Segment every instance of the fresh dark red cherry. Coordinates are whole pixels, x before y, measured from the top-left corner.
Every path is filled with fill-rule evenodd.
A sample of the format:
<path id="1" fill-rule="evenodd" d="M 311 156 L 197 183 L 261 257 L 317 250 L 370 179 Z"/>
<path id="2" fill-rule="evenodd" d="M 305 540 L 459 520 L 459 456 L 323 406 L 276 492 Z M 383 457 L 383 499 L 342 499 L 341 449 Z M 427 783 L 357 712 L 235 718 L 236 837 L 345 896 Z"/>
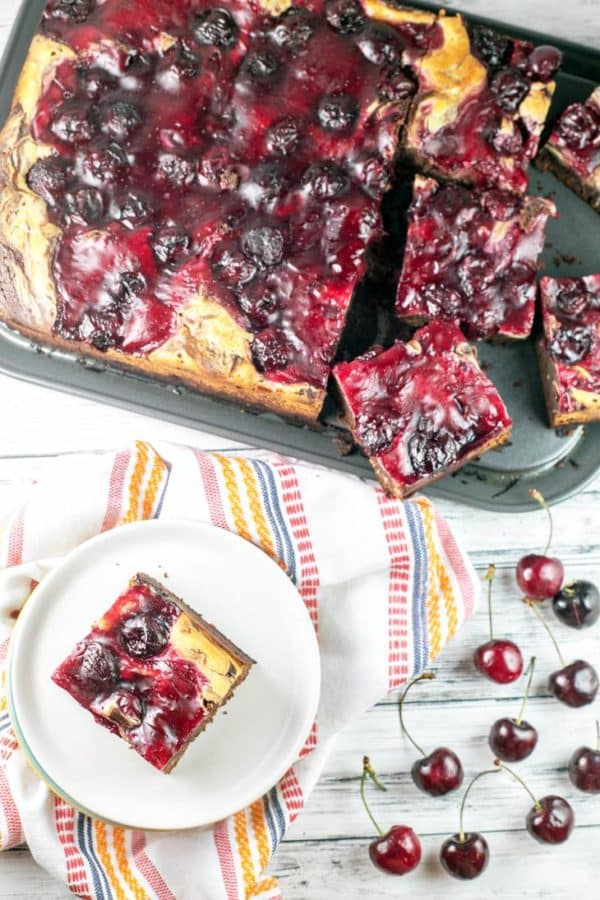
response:
<path id="1" fill-rule="evenodd" d="M 476 832 L 464 834 L 461 840 L 461 835 L 456 834 L 446 840 L 442 845 L 440 853 L 440 858 L 443 868 L 452 876 L 461 880 L 471 880 L 481 875 L 489 863 L 489 847 L 484 837 Z"/>
<path id="2" fill-rule="evenodd" d="M 579 580 L 566 585 L 553 597 L 552 604 L 553 612 L 562 623 L 576 629 L 581 629 L 589 627 L 597 621 L 600 615 L 600 593 L 595 585 L 585 580 Z"/>
<path id="3" fill-rule="evenodd" d="M 569 763 L 569 777 L 574 786 L 585 793 L 600 793 L 600 722 L 596 720 L 596 733 L 597 737 L 595 749 L 585 746 L 579 747 L 573 754 Z"/>
<path id="4" fill-rule="evenodd" d="M 476 832 L 469 832 L 465 833 L 463 824 L 465 804 L 469 793 L 475 783 L 483 776 L 489 774 L 497 774 L 498 769 L 481 771 L 472 779 L 464 793 L 460 806 L 459 819 L 460 824 L 459 832 L 447 839 L 442 845 L 440 852 L 440 860 L 443 867 L 451 876 L 461 880 L 471 880 L 481 875 L 487 866 L 489 859 L 489 848 L 484 836 Z"/>
<path id="5" fill-rule="evenodd" d="M 488 612 L 490 640 L 477 648 L 473 657 L 474 666 L 484 675 L 493 681 L 502 684 L 508 684 L 519 678 L 523 670 L 523 661 L 520 649 L 514 642 L 506 639 L 494 639 L 493 634 L 492 599 L 492 586 L 495 575 L 495 566 L 489 565 L 485 578 L 488 582 Z"/>
<path id="6" fill-rule="evenodd" d="M 550 795 L 540 799 L 530 810 L 526 819 L 527 830 L 539 843 L 558 844 L 565 842 L 569 837 L 574 825 L 574 815 L 571 805 L 561 796 Z"/>
<path id="7" fill-rule="evenodd" d="M 528 599 L 541 601 L 552 597 L 561 589 L 564 578 L 564 569 L 562 563 L 556 558 L 547 556 L 552 539 L 553 529 L 552 514 L 542 494 L 535 489 L 530 489 L 529 494 L 534 499 L 545 509 L 549 522 L 549 532 L 547 542 L 542 554 L 527 554 L 519 560 L 516 570 L 516 579 L 519 587 Z"/>
<path id="8" fill-rule="evenodd" d="M 378 778 L 370 762 L 369 757 L 365 756 L 363 760 L 363 770 L 360 783 L 360 793 L 365 810 L 379 836 L 369 844 L 369 855 L 372 862 L 379 869 L 387 873 L 395 875 L 404 875 L 414 870 L 418 865 L 421 859 L 421 843 L 413 829 L 405 825 L 395 825 L 384 833 L 374 817 L 367 802 L 365 794 L 365 784 L 368 777 L 379 790 L 387 790 Z"/>
<path id="9" fill-rule="evenodd" d="M 494 759 L 494 764 L 499 768 L 504 770 L 514 778 L 529 795 L 533 802 L 533 806 L 529 811 L 526 818 L 526 826 L 529 833 L 540 843 L 559 844 L 567 840 L 574 825 L 574 815 L 571 806 L 564 798 L 554 795 L 550 795 L 537 799 L 522 778 L 498 759 Z"/>
<path id="10" fill-rule="evenodd" d="M 526 758 L 532 753 L 536 746 L 538 738 L 538 732 L 532 725 L 522 718 L 527 701 L 535 667 L 535 657 L 531 657 L 528 682 L 517 718 L 500 718 L 492 725 L 489 736 L 489 745 L 496 757 L 508 762 L 520 761 Z"/>
<path id="11" fill-rule="evenodd" d="M 433 679 L 435 675 L 426 671 L 409 682 L 399 701 L 399 712 L 401 728 L 403 732 L 420 754 L 422 758 L 415 761 L 411 769 L 411 776 L 415 784 L 420 790 L 433 796 L 442 796 L 458 788 L 462 783 L 464 775 L 460 759 L 453 751 L 445 747 L 438 748 L 428 755 L 413 739 L 404 724 L 403 709 L 405 699 L 411 687 L 419 681 Z"/>
<path id="12" fill-rule="evenodd" d="M 578 660 L 552 673 L 549 678 L 549 688 L 556 698 L 563 703 L 572 707 L 580 707 L 592 703 L 597 695 L 599 684 L 597 672 L 590 664 L 582 660 Z"/>

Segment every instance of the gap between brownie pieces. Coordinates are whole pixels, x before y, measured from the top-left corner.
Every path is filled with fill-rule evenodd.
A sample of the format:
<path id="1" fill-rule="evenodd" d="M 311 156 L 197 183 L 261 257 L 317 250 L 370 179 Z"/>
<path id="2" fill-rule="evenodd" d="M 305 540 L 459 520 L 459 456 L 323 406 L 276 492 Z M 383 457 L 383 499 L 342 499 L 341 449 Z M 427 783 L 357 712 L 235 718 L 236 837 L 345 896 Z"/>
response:
<path id="1" fill-rule="evenodd" d="M 600 191 L 591 186 L 583 181 L 559 159 L 551 149 L 546 145 L 534 160 L 534 164 L 539 171 L 551 173 L 582 199 L 590 205 L 600 215 Z"/>

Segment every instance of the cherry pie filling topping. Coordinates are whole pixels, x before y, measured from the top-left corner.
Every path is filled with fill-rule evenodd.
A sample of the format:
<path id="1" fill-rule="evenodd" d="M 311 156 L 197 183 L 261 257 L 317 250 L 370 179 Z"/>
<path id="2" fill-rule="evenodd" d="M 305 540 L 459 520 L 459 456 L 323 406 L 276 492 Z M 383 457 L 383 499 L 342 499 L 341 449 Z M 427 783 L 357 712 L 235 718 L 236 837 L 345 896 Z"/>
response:
<path id="1" fill-rule="evenodd" d="M 552 133 L 547 146 L 556 149 L 567 166 L 580 177 L 584 179 L 595 177 L 600 185 L 600 88 L 598 88 L 586 102 L 572 104 L 563 112 Z"/>
<path id="2" fill-rule="evenodd" d="M 48 203 L 51 219 L 63 229 L 52 262 L 59 303 L 55 331 L 64 338 L 88 342 L 100 351 L 114 348 L 143 355 L 164 344 L 175 331 L 177 311 L 203 291 L 219 302 L 251 336 L 251 351 L 256 368 L 275 380 L 325 385 L 355 285 L 365 273 L 365 247 L 381 231 L 380 200 L 390 183 L 389 173 L 401 126 L 417 84 L 403 64 L 403 52 L 424 53 L 430 28 L 407 24 L 405 31 L 367 20 L 357 0 L 330 0 L 290 9 L 277 19 L 263 14 L 257 4 L 228 0 L 216 8 L 200 0 L 159 0 L 155 3 L 84 0 L 50 0 L 42 29 L 79 50 L 78 61 L 63 61 L 46 87 L 34 120 L 33 137 L 51 146 L 54 154 L 37 162 L 28 173 L 28 185 Z"/>
<path id="3" fill-rule="evenodd" d="M 460 323 L 467 336 L 473 339 L 483 339 L 499 334 L 514 337 L 525 337 L 530 333 L 534 315 L 538 258 L 543 249 L 545 224 L 549 215 L 556 215 L 553 203 L 537 198 L 523 198 L 495 189 L 476 192 L 459 185 L 440 185 L 435 180 L 416 177 L 414 187 L 413 201 L 408 214 L 409 226 L 402 272 L 398 288 L 396 310 L 398 317 L 441 318 Z"/>
<path id="4" fill-rule="evenodd" d="M 559 409 L 566 412 L 571 411 L 577 403 L 575 391 L 600 395 L 600 274 L 579 278 L 541 279 L 540 289 L 545 335 L 545 348 L 555 366 L 559 398 Z"/>
<path id="5" fill-rule="evenodd" d="M 189 630 L 190 617 L 148 584 L 134 580 L 108 611 L 94 626 L 52 676 L 55 683 L 64 689 L 102 725 L 123 738 L 145 759 L 160 770 L 172 760 L 224 696 L 227 689 L 236 683 L 241 667 L 233 656 L 227 657 L 222 647 L 204 642 L 201 647 L 210 651 L 204 656 L 187 652 L 181 638 Z M 218 664 L 211 664 L 210 652 L 215 654 Z"/>
<path id="6" fill-rule="evenodd" d="M 456 325 L 437 321 L 419 329 L 409 343 L 398 342 L 386 350 L 370 352 L 355 360 L 335 367 L 334 374 L 353 420 L 353 435 L 367 456 L 376 460 L 394 482 L 407 486 L 432 477 L 450 468 L 511 426 L 510 420 L 503 403 L 492 383 L 476 364 L 472 352 Z"/>
<path id="7" fill-rule="evenodd" d="M 424 79 L 421 88 L 425 94 L 424 105 L 425 113 L 420 124 L 417 151 L 445 177 L 463 179 L 476 186 L 495 186 L 521 194 L 527 189 L 527 165 L 536 154 L 543 123 L 531 118 L 526 106 L 520 107 L 533 88 L 542 87 L 550 81 L 561 60 L 561 53 L 552 46 L 534 46 L 527 42 L 511 39 L 484 26 L 472 25 L 469 36 L 472 55 L 485 66 L 487 76 L 476 91 L 468 91 L 459 106 L 454 120 L 433 131 L 428 130 L 428 84 Z"/>

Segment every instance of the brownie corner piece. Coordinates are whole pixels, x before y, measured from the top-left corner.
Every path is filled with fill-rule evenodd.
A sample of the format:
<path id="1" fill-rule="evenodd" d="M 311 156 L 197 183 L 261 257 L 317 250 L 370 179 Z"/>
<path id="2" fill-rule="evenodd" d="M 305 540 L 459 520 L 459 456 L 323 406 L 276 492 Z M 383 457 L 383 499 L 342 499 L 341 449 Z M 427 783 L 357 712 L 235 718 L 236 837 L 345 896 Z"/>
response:
<path id="1" fill-rule="evenodd" d="M 600 273 L 579 278 L 541 278 L 539 287 L 544 333 L 537 346 L 543 387 L 550 424 L 554 427 L 572 426 L 600 420 Z"/>
<path id="2" fill-rule="evenodd" d="M 511 421 L 504 404 L 495 387 L 479 366 L 475 349 L 465 339 L 461 331 L 452 323 L 433 321 L 417 331 L 409 342 L 398 341 L 387 349 L 376 348 L 351 362 L 334 367 L 334 377 L 345 420 L 356 442 L 367 456 L 384 490 L 392 496 L 402 498 L 459 468 L 470 459 L 504 443 L 510 434 Z"/>
<path id="3" fill-rule="evenodd" d="M 536 292 L 535 280 L 544 243 L 547 218 L 556 215 L 556 208 L 550 200 L 536 197 L 514 195 L 498 189 L 475 190 L 459 184 L 440 183 L 433 178 L 416 175 L 413 188 L 413 198 L 408 214 L 408 228 L 404 258 L 396 299 L 396 315 L 411 322 L 421 322 L 436 318 L 459 322 L 468 338 L 476 340 L 492 338 L 522 339 L 529 336 L 534 320 Z"/>
<path id="4" fill-rule="evenodd" d="M 598 86 L 584 103 L 572 103 L 562 113 L 555 124 L 549 138 L 536 159 L 536 166 L 543 171 L 550 171 L 596 210 L 600 214 L 600 156 L 598 147 L 600 143 L 600 86 Z"/>
<path id="5" fill-rule="evenodd" d="M 93 716 L 97 722 L 124 740 L 145 760 L 164 773 L 170 772 L 196 737 L 202 732 L 249 674 L 255 661 L 162 584 L 144 573 L 138 573 L 131 579 L 127 588 L 94 624 L 88 633 L 54 672 L 52 680 Z"/>

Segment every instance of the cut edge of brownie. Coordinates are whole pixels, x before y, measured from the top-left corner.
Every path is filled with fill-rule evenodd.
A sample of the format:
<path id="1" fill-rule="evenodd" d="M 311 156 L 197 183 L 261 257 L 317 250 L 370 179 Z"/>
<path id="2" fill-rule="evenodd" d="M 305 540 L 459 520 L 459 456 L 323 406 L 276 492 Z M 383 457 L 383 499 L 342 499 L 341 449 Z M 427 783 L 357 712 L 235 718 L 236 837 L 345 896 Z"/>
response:
<path id="1" fill-rule="evenodd" d="M 188 748 L 215 718 L 219 710 L 227 704 L 237 689 L 246 679 L 256 661 L 247 654 L 213 625 L 209 623 L 186 603 L 157 580 L 143 573 L 137 573 L 129 582 L 130 587 L 137 585 L 148 587 L 157 594 L 165 601 L 173 604 L 215 642 L 237 659 L 241 666 L 241 670 L 239 676 L 219 702 L 210 710 L 199 724 L 184 742 L 179 750 L 160 771 L 168 775 L 181 759 Z"/>
<path id="2" fill-rule="evenodd" d="M 600 394 L 590 394 L 590 403 L 580 408 L 569 411 L 562 411 L 559 407 L 560 394 L 558 374 L 556 366 L 546 347 L 546 337 L 541 337 L 537 343 L 537 352 L 543 391 L 550 426 L 554 428 L 569 427 L 600 421 Z"/>
<path id="3" fill-rule="evenodd" d="M 563 161 L 547 143 L 542 149 L 534 161 L 536 168 L 543 172 L 550 172 L 576 194 L 591 206 L 600 215 L 600 190 L 587 183 L 582 179 L 571 169 Z"/>

